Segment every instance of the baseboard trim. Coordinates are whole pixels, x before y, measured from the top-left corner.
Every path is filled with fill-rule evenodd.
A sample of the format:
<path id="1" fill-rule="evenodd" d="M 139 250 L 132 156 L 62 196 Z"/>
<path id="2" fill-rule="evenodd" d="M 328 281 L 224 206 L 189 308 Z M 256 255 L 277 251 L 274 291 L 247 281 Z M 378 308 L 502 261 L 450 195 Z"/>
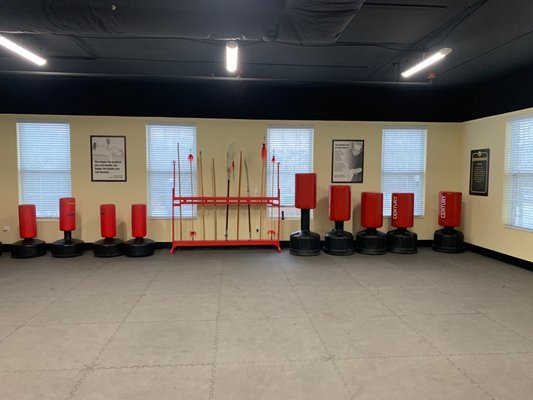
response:
<path id="1" fill-rule="evenodd" d="M 465 243 L 465 248 L 468 250 L 481 255 L 519 267 L 533 272 L 533 262 L 522 259 L 469 243 Z M 229 246 L 227 247 L 184 247 L 180 248 L 180 251 L 184 251 L 198 249 L 215 249 L 219 250 L 224 249 L 249 249 L 260 248 L 265 249 L 265 246 Z M 171 249 L 171 242 L 155 242 L 155 249 Z M 433 242 L 432 240 L 419 240 L 417 243 L 419 247 L 431 247 Z M 0 247 L 0 252 L 4 252 L 6 253 L 11 251 L 11 244 L 2 244 Z M 289 248 L 290 242 L 288 241 L 280 241 L 280 247 L 283 249 Z M 89 251 L 93 249 L 93 242 L 86 242 L 84 245 L 84 249 Z M 47 251 L 51 251 L 51 243 L 46 244 Z M 323 247 L 323 240 L 321 244 Z"/>
<path id="2" fill-rule="evenodd" d="M 475 253 L 486 256 L 493 259 L 500 261 L 532 271 L 533 271 L 533 262 L 532 262 L 519 258 L 502 253 L 479 246 L 468 243 L 465 244 L 466 249 Z"/>

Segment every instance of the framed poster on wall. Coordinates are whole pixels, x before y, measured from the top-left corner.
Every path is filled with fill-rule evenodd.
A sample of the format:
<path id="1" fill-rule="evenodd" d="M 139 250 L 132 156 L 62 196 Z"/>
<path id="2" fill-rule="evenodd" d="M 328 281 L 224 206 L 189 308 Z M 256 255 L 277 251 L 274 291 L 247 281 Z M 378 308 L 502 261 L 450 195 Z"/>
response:
<path id="1" fill-rule="evenodd" d="M 331 183 L 363 183 L 364 155 L 364 140 L 333 140 L 332 149 L 332 170 Z"/>
<path id="2" fill-rule="evenodd" d="M 127 182 L 126 152 L 126 136 L 114 136 L 90 135 L 91 155 L 91 180 L 94 182 Z"/>
<path id="3" fill-rule="evenodd" d="M 489 171 L 490 149 L 479 149 L 477 150 L 471 150 L 470 155 L 470 176 L 469 195 L 488 196 Z"/>

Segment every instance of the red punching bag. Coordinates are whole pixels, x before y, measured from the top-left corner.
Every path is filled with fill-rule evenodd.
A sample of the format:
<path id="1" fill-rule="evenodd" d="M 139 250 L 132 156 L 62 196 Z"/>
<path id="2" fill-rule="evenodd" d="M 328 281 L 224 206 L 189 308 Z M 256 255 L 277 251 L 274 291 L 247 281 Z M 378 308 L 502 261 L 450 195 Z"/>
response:
<path id="1" fill-rule="evenodd" d="M 135 238 L 141 238 L 145 237 L 147 233 L 146 214 L 146 204 L 133 204 L 131 210 L 132 214 L 131 219 L 132 217 L 132 236 Z"/>
<path id="2" fill-rule="evenodd" d="M 361 192 L 361 225 L 366 228 L 375 229 L 382 227 L 383 223 L 383 193 L 365 192 Z"/>
<path id="3" fill-rule="evenodd" d="M 101 228 L 101 236 L 105 238 L 112 238 L 116 236 L 116 210 L 114 204 L 103 204 L 100 206 Z"/>
<path id="4" fill-rule="evenodd" d="M 37 236 L 36 213 L 36 206 L 32 204 L 26 204 L 22 205 L 19 205 L 18 209 L 19 217 L 19 223 L 20 237 L 23 239 L 32 239 Z"/>
<path id="5" fill-rule="evenodd" d="M 329 219 L 332 221 L 346 221 L 350 220 L 351 215 L 351 195 L 350 186 L 342 185 L 329 185 Z"/>
<path id="6" fill-rule="evenodd" d="M 414 225 L 414 193 L 392 193 L 392 199 L 391 225 L 398 228 L 408 228 Z"/>
<path id="7" fill-rule="evenodd" d="M 457 227 L 461 225 L 461 212 L 462 192 L 439 192 L 439 219 L 438 221 L 439 225 L 446 227 Z"/>
<path id="8" fill-rule="evenodd" d="M 299 209 L 312 209 L 316 208 L 316 173 L 296 173 L 295 176 L 295 207 Z"/>
<path id="9" fill-rule="evenodd" d="M 61 231 L 65 232 L 72 231 L 76 230 L 76 203 L 75 198 L 68 197 L 66 198 L 60 198 L 59 201 L 60 216 L 59 225 Z"/>

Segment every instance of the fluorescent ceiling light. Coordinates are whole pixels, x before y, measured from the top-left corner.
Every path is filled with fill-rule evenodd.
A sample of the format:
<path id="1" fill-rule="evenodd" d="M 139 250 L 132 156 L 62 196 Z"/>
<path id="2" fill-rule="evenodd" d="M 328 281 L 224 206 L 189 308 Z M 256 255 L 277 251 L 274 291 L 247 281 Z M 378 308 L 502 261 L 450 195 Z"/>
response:
<path id="1" fill-rule="evenodd" d="M 416 73 L 424 69 L 442 59 L 453 51 L 451 48 L 443 48 L 436 53 L 406 71 L 402 72 L 402 77 L 406 78 L 411 76 Z"/>
<path id="2" fill-rule="evenodd" d="M 34 63 L 40 66 L 44 66 L 47 62 L 46 60 L 33 53 L 2 36 L 0 36 L 0 45 L 8 49 Z"/>
<path id="3" fill-rule="evenodd" d="M 228 41 L 226 44 L 226 68 L 229 72 L 233 72 L 237 71 L 238 59 L 238 43 L 235 41 Z"/>

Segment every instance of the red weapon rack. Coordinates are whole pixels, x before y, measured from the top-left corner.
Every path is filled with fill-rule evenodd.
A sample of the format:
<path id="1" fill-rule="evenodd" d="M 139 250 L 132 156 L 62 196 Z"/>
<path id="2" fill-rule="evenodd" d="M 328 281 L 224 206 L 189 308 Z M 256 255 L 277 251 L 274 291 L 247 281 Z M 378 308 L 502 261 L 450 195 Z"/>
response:
<path id="1" fill-rule="evenodd" d="M 279 162 L 272 165 L 272 197 L 262 196 L 250 196 L 249 191 L 246 196 L 240 196 L 240 181 L 239 185 L 239 196 L 181 196 L 181 174 L 176 175 L 176 167 L 179 171 L 179 153 L 178 162 L 173 161 L 172 215 L 172 246 L 169 254 L 173 254 L 175 249 L 181 247 L 237 246 L 275 246 L 280 253 L 280 214 Z M 237 223 L 235 239 L 229 238 L 227 227 L 228 220 L 226 216 L 226 232 L 224 239 L 217 239 L 217 208 L 229 208 L 233 208 L 237 214 Z M 193 229 L 185 235 L 183 233 L 184 217 L 183 211 L 189 207 L 194 210 L 194 206 L 201 212 L 204 225 L 201 239 Z M 264 218 L 263 213 L 270 216 L 270 223 L 266 222 L 265 225 L 270 225 L 264 235 L 262 231 L 264 227 L 260 223 L 259 232 L 252 232 L 251 225 L 250 207 L 254 208 L 254 214 L 259 212 L 262 223 Z M 205 226 L 205 211 L 206 207 L 214 207 L 214 239 L 206 239 Z M 240 212 L 248 216 L 248 231 L 239 237 L 239 228 L 238 224 Z M 176 219 L 179 219 L 179 231 L 176 233 Z M 203 194 L 203 178 L 200 177 L 202 187 L 199 193 Z M 199 169 L 201 172 L 201 152 L 199 162 Z M 194 215 L 190 225 L 194 228 Z M 274 196 L 275 183 L 277 187 L 276 195 Z M 183 240 L 186 235 L 189 240 Z M 244 212 L 248 207 L 248 213 Z M 245 165 L 247 170 L 246 160 Z"/>

